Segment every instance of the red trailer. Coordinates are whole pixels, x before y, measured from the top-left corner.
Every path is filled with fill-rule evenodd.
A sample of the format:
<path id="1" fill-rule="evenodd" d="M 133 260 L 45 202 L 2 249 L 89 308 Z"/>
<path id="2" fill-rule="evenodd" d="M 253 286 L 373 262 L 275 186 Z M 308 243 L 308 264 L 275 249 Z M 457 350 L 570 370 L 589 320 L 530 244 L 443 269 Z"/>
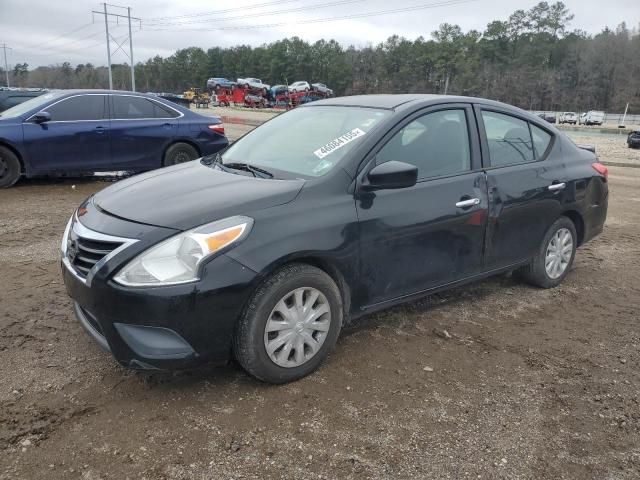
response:
<path id="1" fill-rule="evenodd" d="M 219 106 L 229 106 L 233 100 L 233 90 L 228 88 L 217 88 L 215 95 L 215 100 Z"/>

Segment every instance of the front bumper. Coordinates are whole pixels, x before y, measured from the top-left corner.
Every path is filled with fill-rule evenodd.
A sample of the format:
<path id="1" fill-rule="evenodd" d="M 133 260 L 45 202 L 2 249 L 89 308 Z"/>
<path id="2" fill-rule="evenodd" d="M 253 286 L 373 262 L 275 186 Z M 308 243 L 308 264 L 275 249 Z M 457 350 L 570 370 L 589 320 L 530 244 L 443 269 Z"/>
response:
<path id="1" fill-rule="evenodd" d="M 224 363 L 230 358 L 232 337 L 236 321 L 253 288 L 256 273 L 230 257 L 222 254 L 207 263 L 198 282 L 180 285 L 144 288 L 123 287 L 112 280 L 114 273 L 138 253 L 145 239 L 141 237 L 140 241 L 125 249 L 91 271 L 91 282 L 84 279 L 63 256 L 61 263 L 63 280 L 67 291 L 73 302 L 75 315 L 88 334 L 104 349 L 110 352 L 120 364 L 133 368 L 156 369 L 172 369 L 189 368 L 202 363 Z"/>
<path id="2" fill-rule="evenodd" d="M 217 277 L 213 282 L 207 281 L 205 275 L 200 282 L 194 284 L 143 289 L 122 287 L 111 281 L 103 282 L 95 277 L 90 287 L 79 279 L 66 265 L 62 265 L 64 282 L 68 293 L 73 300 L 76 317 L 87 332 L 104 350 L 110 351 L 117 361 L 124 366 L 135 368 L 175 369 L 192 367 L 202 363 L 224 363 L 230 358 L 232 337 L 235 323 L 248 296 L 255 273 L 228 257 L 220 256 L 208 265 L 209 275 Z"/>

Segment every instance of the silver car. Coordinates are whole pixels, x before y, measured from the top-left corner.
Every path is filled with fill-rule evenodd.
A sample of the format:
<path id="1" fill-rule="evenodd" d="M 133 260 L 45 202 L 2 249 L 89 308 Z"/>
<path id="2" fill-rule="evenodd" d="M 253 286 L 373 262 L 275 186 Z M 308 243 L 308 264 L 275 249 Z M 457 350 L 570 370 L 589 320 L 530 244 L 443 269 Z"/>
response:
<path id="1" fill-rule="evenodd" d="M 264 91 L 266 94 L 270 88 L 270 85 L 263 83 L 262 80 L 255 78 L 248 77 L 246 78 L 237 78 L 237 84 L 242 87 L 246 87 L 255 89 L 259 89 Z"/>
<path id="2" fill-rule="evenodd" d="M 304 81 L 298 81 L 288 86 L 288 90 L 293 93 L 298 92 L 309 91 L 311 88 L 308 82 Z"/>
<path id="3" fill-rule="evenodd" d="M 324 84 L 320 83 L 314 83 L 311 85 L 313 90 L 326 94 L 328 96 L 332 96 L 333 94 L 333 90 L 329 88 Z"/>

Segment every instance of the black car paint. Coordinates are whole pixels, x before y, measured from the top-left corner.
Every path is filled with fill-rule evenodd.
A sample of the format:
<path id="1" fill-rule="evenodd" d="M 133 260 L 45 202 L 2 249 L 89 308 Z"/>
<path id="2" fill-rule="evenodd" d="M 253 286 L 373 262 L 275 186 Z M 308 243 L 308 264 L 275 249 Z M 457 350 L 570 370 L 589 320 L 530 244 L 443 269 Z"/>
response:
<path id="1" fill-rule="evenodd" d="M 204 361 L 223 361 L 229 358 L 235 323 L 253 290 L 276 268 L 293 261 L 304 261 L 323 268 L 339 285 L 348 319 L 422 295 L 521 266 L 534 255 L 546 230 L 562 213 L 575 221 L 580 244 L 601 232 L 607 209 L 608 185 L 591 166 L 596 156 L 573 145 L 565 136 L 535 116 L 503 104 L 468 97 L 406 96 L 351 97 L 321 101 L 315 105 L 349 105 L 393 109 L 394 114 L 364 137 L 339 166 L 320 178 L 283 180 L 264 179 L 225 173 L 197 161 L 141 175 L 109 187 L 82 204 L 80 222 L 88 228 L 113 235 L 141 239 L 98 269 L 89 288 L 63 266 L 65 283 L 72 298 L 100 322 L 113 354 L 124 365 L 164 368 L 183 367 Z M 472 172 L 429 179 L 405 189 L 364 191 L 360 188 L 373 165 L 376 152 L 390 136 L 418 114 L 453 104 L 464 104 L 477 127 L 471 129 Z M 111 277 L 127 262 L 152 245 L 183 230 L 241 213 L 254 219 L 253 230 L 243 242 L 206 263 L 197 283 L 151 288 L 128 288 L 115 283 Z M 554 141 L 543 160 L 509 167 L 491 168 L 480 113 L 482 107 L 520 117 L 554 134 Z M 159 359 L 142 358 L 125 343 L 112 325 L 117 322 L 135 325 L 153 325 L 172 329 L 194 348 L 194 356 Z M 473 197 L 480 198 L 480 204 L 462 210 L 454 203 Z M 566 189 L 556 193 L 548 191 L 548 184 L 566 182 Z"/>

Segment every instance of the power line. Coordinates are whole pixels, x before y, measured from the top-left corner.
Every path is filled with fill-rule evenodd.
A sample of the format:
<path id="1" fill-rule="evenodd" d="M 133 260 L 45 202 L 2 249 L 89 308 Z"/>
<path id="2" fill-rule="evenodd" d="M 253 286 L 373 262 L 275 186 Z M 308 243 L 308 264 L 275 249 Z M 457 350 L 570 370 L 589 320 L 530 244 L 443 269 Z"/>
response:
<path id="1" fill-rule="evenodd" d="M 305 24 L 322 23 L 379 16 L 399 13 L 403 13 L 447 6 L 459 5 L 477 1 L 479 0 L 445 0 L 440 2 L 386 10 L 374 12 L 362 13 L 304 20 L 300 20 L 293 22 L 285 22 L 255 25 L 241 25 L 221 27 L 195 28 L 172 29 L 166 28 L 146 29 L 146 31 L 206 31 L 217 30 L 221 31 L 232 30 L 241 30 L 260 29 L 286 26 L 295 23 L 296 25 Z"/>
<path id="2" fill-rule="evenodd" d="M 45 50 L 66 50 L 66 46 L 85 40 L 96 37 L 102 33 L 100 31 L 75 39 L 71 39 L 61 44 L 50 46 L 46 46 L 41 48 L 31 47 L 21 47 L 21 49 L 28 50 L 40 50 L 38 51 Z"/>
<path id="3" fill-rule="evenodd" d="M 238 11 L 246 11 L 267 6 L 278 5 L 297 2 L 301 0 L 279 0 L 275 1 L 272 1 L 249 5 L 241 7 L 237 7 L 217 10 L 176 16 L 154 17 L 144 18 L 145 24 L 149 21 L 170 20 L 195 17 L 207 16 Z"/>
<path id="4" fill-rule="evenodd" d="M 75 47 L 71 49 L 64 49 L 64 53 L 73 53 L 78 51 L 91 49 L 100 46 L 104 46 L 104 41 L 100 41 L 89 45 L 83 45 L 79 47 Z M 55 55 L 55 53 L 32 53 L 25 51 L 21 49 L 14 49 L 18 52 L 22 52 L 23 56 L 36 57 L 43 57 Z M 120 43 L 121 43 L 129 37 L 126 35 L 113 40 Z"/>
<path id="5" fill-rule="evenodd" d="M 214 18 L 197 20 L 192 20 L 184 22 L 174 22 L 152 23 L 145 22 L 145 26 L 149 25 L 158 27 L 174 25 L 189 25 L 199 23 L 207 23 L 231 20 L 253 18 L 271 16 L 286 13 L 290 13 L 304 11 L 312 9 L 324 8 L 333 6 L 337 6 L 362 2 L 367 0 L 337 0 L 325 3 L 287 9 L 283 9 L 271 12 L 261 12 L 250 14 L 227 17 Z"/>
<path id="6" fill-rule="evenodd" d="M 92 25 L 92 23 L 88 23 L 83 25 L 63 34 L 57 36 L 52 39 L 48 40 L 32 45 L 27 46 L 22 48 L 36 48 L 40 46 L 44 45 L 48 43 L 52 43 L 60 39 L 71 35 L 88 27 Z"/>

